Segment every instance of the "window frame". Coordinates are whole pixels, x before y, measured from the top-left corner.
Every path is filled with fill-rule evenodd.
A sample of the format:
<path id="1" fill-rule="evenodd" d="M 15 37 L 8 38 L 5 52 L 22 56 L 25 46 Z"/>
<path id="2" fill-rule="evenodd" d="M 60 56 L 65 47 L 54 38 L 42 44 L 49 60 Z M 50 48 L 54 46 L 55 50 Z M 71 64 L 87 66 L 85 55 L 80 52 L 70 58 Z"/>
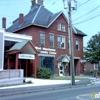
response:
<path id="1" fill-rule="evenodd" d="M 57 38 L 57 48 L 62 49 L 66 49 L 66 40 L 66 36 L 58 35 Z M 62 38 L 64 38 L 65 39 L 64 42 L 64 47 L 61 46 L 62 41 L 63 43 Z M 60 41 L 58 41 L 58 37 L 60 37 Z M 60 43 L 60 47 L 58 47 L 58 43 Z"/>
<path id="2" fill-rule="evenodd" d="M 94 63 L 94 70 L 98 70 L 98 63 Z M 97 67 L 97 68 L 96 69 L 96 67 Z"/>
<path id="3" fill-rule="evenodd" d="M 39 31 L 40 35 L 40 44 L 41 46 L 45 46 L 45 32 L 41 31 Z M 44 34 L 44 44 L 41 43 L 41 34 Z"/>
<path id="4" fill-rule="evenodd" d="M 53 33 L 49 33 L 49 47 L 54 47 L 54 35 Z M 50 35 L 52 35 L 53 37 L 53 46 L 50 45 Z"/>
<path id="5" fill-rule="evenodd" d="M 79 39 L 78 39 L 79 38 L 75 39 L 75 47 L 76 51 L 77 51 L 81 50 L 79 48 Z M 77 41 L 77 39 L 78 40 L 78 44 Z M 77 47 L 78 45 L 78 49 Z"/>
<path id="6" fill-rule="evenodd" d="M 66 32 L 66 28 L 64 24 L 61 24 L 61 30 L 62 32 Z"/>
<path id="7" fill-rule="evenodd" d="M 57 30 L 60 31 L 61 31 L 61 25 L 62 27 L 61 23 L 58 23 L 57 26 Z"/>

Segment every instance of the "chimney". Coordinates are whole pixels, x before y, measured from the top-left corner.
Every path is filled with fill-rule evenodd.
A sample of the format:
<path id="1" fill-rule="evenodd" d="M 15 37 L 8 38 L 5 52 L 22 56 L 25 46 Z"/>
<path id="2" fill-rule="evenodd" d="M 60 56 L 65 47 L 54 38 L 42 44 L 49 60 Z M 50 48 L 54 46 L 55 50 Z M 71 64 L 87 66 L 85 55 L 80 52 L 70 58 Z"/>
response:
<path id="1" fill-rule="evenodd" d="M 2 19 L 2 28 L 6 29 L 6 18 L 4 16 Z"/>
<path id="2" fill-rule="evenodd" d="M 42 6 L 43 6 L 43 0 L 31 0 L 31 8 L 34 4 L 38 4 Z"/>
<path id="3" fill-rule="evenodd" d="M 23 23 L 24 19 L 24 18 L 23 14 L 19 14 L 19 25 L 21 25 Z"/>

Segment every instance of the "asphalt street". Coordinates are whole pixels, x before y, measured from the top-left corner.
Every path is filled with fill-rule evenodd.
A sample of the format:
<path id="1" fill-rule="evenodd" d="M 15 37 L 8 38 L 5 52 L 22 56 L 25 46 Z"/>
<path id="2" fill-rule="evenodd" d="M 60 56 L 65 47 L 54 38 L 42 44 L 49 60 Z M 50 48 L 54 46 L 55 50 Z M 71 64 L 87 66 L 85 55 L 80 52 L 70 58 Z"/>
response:
<path id="1" fill-rule="evenodd" d="M 23 94 L 15 95 L 8 96 L 4 97 L 0 97 L 0 100 L 24 100 L 22 99 L 27 100 L 92 100 L 91 97 L 92 93 L 95 92 L 100 92 L 100 85 L 92 85 L 94 86 L 89 86 L 77 88 L 70 88 L 55 90 L 56 89 L 48 91 L 37 92 L 24 94 L 23 92 Z M 93 99 L 96 100 L 100 100 L 100 98 L 98 99 Z"/>

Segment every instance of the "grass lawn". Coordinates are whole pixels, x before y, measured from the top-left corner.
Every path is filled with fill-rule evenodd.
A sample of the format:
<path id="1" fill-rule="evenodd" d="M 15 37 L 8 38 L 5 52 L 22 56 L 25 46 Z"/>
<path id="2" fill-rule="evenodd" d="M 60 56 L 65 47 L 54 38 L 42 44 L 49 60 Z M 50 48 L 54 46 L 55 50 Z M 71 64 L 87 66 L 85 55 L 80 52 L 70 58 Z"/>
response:
<path id="1" fill-rule="evenodd" d="M 54 80 L 71 80 L 71 76 L 52 76 L 51 79 Z M 88 80 L 90 78 L 87 77 L 75 76 L 75 80 Z"/>

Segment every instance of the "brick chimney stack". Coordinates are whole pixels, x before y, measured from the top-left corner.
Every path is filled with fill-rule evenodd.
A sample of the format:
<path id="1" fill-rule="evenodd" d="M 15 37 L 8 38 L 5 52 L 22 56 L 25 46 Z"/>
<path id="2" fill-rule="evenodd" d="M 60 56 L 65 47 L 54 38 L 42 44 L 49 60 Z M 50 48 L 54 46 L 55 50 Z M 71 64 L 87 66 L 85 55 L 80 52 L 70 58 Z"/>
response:
<path id="1" fill-rule="evenodd" d="M 2 28 L 6 29 L 6 18 L 4 16 L 2 19 Z"/>
<path id="2" fill-rule="evenodd" d="M 23 23 L 24 19 L 24 18 L 23 14 L 19 14 L 19 25 L 21 25 Z"/>

